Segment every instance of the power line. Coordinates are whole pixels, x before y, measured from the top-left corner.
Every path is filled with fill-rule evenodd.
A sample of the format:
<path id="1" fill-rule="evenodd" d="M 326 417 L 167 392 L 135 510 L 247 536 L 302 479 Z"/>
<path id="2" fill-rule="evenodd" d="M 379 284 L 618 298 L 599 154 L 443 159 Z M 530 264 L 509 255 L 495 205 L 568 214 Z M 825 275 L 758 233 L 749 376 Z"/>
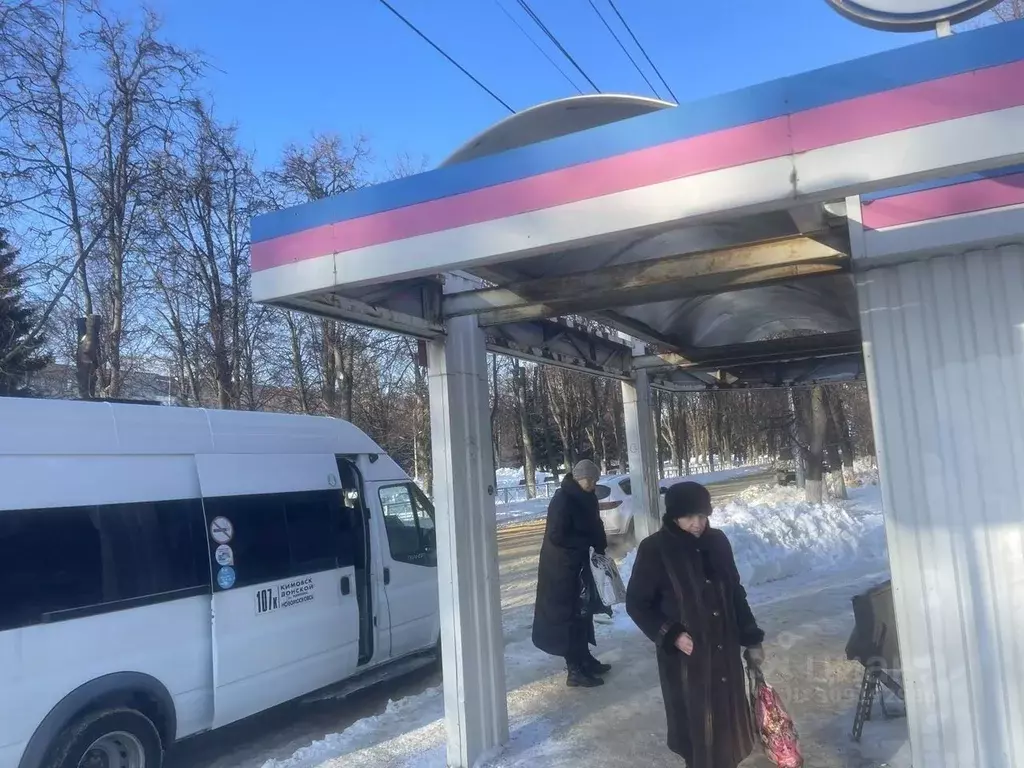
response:
<path id="1" fill-rule="evenodd" d="M 495 3 L 509 19 L 562 76 L 578 93 L 582 94 L 584 92 L 579 87 L 532 36 L 528 32 L 502 3 L 498 0 L 494 0 Z"/>
<path id="2" fill-rule="evenodd" d="M 556 37 L 541 20 L 530 6 L 528 0 L 517 0 L 519 5 L 531 18 L 545 34 L 548 38 L 561 52 L 592 87 L 596 92 L 601 93 L 601 91 L 596 84 L 586 73 Z"/>
<path id="3" fill-rule="evenodd" d="M 678 99 L 665 79 L 646 51 L 644 47 L 633 32 L 630 26 L 618 9 L 614 0 L 608 0 L 609 4 L 643 55 L 647 62 L 652 68 L 666 88 L 674 101 L 678 104 Z"/>
<path id="4" fill-rule="evenodd" d="M 453 65 L 511 113 L 515 115 L 515 110 L 484 84 L 428 37 L 386 0 L 379 0 L 386 8 Z"/>
<path id="5" fill-rule="evenodd" d="M 602 13 L 593 0 L 588 0 L 589 4 L 603 24 L 640 75 L 657 98 L 662 98 L 657 90 L 640 67 L 623 42 Z"/>

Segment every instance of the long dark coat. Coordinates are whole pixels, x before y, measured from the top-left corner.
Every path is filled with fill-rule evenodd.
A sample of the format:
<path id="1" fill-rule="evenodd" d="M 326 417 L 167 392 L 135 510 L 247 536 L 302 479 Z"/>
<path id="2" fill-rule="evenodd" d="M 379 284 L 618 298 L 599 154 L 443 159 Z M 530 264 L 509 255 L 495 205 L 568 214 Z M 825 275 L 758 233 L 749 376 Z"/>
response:
<path id="1" fill-rule="evenodd" d="M 656 644 L 658 665 L 667 718 L 669 749 L 682 757 L 690 768 L 734 768 L 753 752 L 754 731 L 750 715 L 741 648 L 760 644 L 765 636 L 756 623 L 740 579 L 730 543 L 724 533 L 710 527 L 698 538 L 670 524 L 640 544 L 627 591 L 627 612 L 640 629 Z M 694 652 L 688 657 L 674 647 L 677 639 L 685 630 L 694 640 Z M 683 597 L 681 605 L 668 568 L 675 576 Z"/>
<path id="2" fill-rule="evenodd" d="M 538 581 L 533 628 L 533 642 L 538 649 L 555 656 L 566 656 L 569 651 L 571 624 L 578 611 L 581 573 L 590 577 L 589 562 L 590 547 L 603 554 L 607 547 L 607 537 L 600 517 L 598 500 L 595 494 L 584 491 L 571 476 L 567 476 L 549 504 L 545 533 L 539 559 Z M 592 619 L 589 628 L 589 643 L 595 644 Z"/>

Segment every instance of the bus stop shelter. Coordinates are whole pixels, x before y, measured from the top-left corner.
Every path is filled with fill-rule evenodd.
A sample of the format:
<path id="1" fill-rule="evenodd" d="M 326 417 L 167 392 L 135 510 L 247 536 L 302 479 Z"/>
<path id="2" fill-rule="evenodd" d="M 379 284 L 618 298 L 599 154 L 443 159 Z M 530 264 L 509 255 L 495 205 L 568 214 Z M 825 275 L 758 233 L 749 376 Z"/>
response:
<path id="1" fill-rule="evenodd" d="M 515 114 L 467 144 L 436 170 L 259 217 L 252 226 L 252 292 L 257 301 L 414 336 L 426 342 L 433 449 L 448 758 L 451 766 L 470 768 L 508 738 L 498 575 L 486 352 L 498 352 L 621 380 L 634 493 L 647 507 L 636 528 L 641 536 L 657 526 L 656 462 L 649 390 L 789 386 L 867 376 L 873 407 L 913 756 L 925 768 L 1009 768 L 1024 765 L 1024 328 L 1024 21 L 949 36 L 680 106 L 628 96 L 579 96 Z"/>

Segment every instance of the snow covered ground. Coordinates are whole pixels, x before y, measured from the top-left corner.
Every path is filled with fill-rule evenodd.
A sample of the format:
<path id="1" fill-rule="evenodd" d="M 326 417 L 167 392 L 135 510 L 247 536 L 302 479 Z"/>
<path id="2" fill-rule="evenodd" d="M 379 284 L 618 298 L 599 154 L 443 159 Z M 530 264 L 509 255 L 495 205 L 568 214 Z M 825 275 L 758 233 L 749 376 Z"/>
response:
<path id="1" fill-rule="evenodd" d="M 496 505 L 498 527 L 514 525 L 530 522 L 545 518 L 550 498 L 538 498 L 533 500 Z M 764 472 L 764 466 L 749 466 L 681 477 L 668 478 L 660 482 L 663 487 L 686 481 L 693 481 L 705 484 L 717 483 Z M 519 470 L 518 478 L 522 478 L 522 470 Z"/>
<path id="2" fill-rule="evenodd" d="M 861 669 L 844 658 L 843 649 L 853 623 L 849 597 L 888 577 L 879 490 L 869 483 L 852 490 L 850 502 L 807 505 L 794 490 L 766 486 L 749 489 L 716 511 L 712 523 L 729 532 L 755 611 L 769 635 L 767 675 L 782 695 L 799 726 L 808 766 L 819 768 L 910 768 L 903 722 L 868 722 L 862 744 L 854 746 L 849 739 Z M 624 768 L 638 764 L 678 768 L 679 762 L 664 749 L 662 705 L 653 656 L 648 643 L 619 608 L 614 619 L 598 623 L 598 656 L 615 666 L 604 688 L 584 692 L 566 689 L 560 662 L 535 651 L 523 626 L 506 624 L 506 664 L 512 737 L 507 749 L 487 764 L 492 768 L 589 765 L 595 768 Z M 230 764 L 234 768 L 444 768 L 443 698 L 439 687 L 432 688 L 390 703 L 382 713 L 299 748 L 291 755 L 262 762 L 246 761 Z M 768 768 L 763 758 L 754 757 L 750 768 Z M 629 577 L 631 557 L 622 564 L 623 577 Z"/>

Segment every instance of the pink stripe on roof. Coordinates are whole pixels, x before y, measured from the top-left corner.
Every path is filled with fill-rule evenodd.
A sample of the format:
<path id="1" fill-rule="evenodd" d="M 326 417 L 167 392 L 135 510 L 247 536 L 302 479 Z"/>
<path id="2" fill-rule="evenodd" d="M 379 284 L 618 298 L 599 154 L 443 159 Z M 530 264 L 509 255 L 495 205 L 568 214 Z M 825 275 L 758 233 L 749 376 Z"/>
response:
<path id="1" fill-rule="evenodd" d="M 876 200 L 864 204 L 862 208 L 862 220 L 866 228 L 876 230 L 955 215 L 1024 204 L 1024 173 L 1020 173 L 939 187 Z"/>
<path id="2" fill-rule="evenodd" d="M 257 271 L 328 254 L 343 252 L 535 211 L 755 162 L 1024 104 L 1024 60 L 854 99 L 787 116 L 689 138 L 440 199 L 318 227 L 252 245 L 252 268 Z"/>
<path id="3" fill-rule="evenodd" d="M 793 151 L 797 153 L 938 122 L 1015 107 L 1024 104 L 1024 60 L 1005 65 L 952 76 L 828 105 L 792 115 Z"/>
<path id="4" fill-rule="evenodd" d="M 780 117 L 575 166 L 415 205 L 336 223 L 252 244 L 252 266 L 255 271 L 307 258 L 350 250 L 493 220 L 647 186 L 676 179 L 789 154 L 788 117 Z"/>

